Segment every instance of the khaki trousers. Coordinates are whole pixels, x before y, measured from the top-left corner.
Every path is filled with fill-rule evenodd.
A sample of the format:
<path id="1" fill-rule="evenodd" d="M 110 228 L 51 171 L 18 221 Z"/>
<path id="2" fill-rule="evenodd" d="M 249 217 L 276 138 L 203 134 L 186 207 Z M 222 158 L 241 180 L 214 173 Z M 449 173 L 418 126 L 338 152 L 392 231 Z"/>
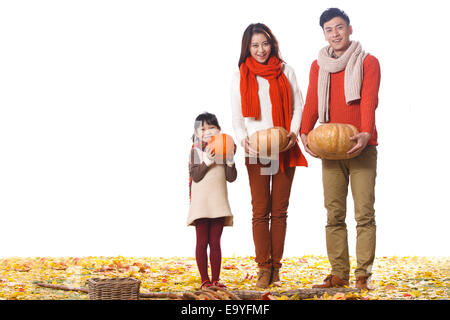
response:
<path id="1" fill-rule="evenodd" d="M 295 167 L 287 168 L 283 174 L 280 169 L 274 174 L 265 174 L 269 165 L 260 164 L 260 162 L 251 164 L 246 157 L 246 165 L 248 173 L 251 192 L 253 213 L 252 220 L 252 227 L 255 250 L 255 260 L 260 268 L 280 268 L 283 254 L 286 231 L 287 209 L 288 209 L 291 187 L 295 172 Z"/>
<path id="2" fill-rule="evenodd" d="M 375 212 L 374 208 L 375 196 L 375 186 L 377 159 L 377 147 L 371 145 L 366 147 L 360 155 L 354 158 L 346 160 L 322 160 L 322 171 L 325 207 L 327 211 L 326 240 L 328 257 L 332 268 L 331 274 L 336 275 L 344 279 L 349 280 L 350 266 L 347 237 L 346 218 L 346 201 L 349 181 L 350 182 L 354 203 L 357 235 L 356 246 L 357 267 L 355 271 L 355 276 L 361 276 L 370 275 L 375 255 L 376 235 Z"/>

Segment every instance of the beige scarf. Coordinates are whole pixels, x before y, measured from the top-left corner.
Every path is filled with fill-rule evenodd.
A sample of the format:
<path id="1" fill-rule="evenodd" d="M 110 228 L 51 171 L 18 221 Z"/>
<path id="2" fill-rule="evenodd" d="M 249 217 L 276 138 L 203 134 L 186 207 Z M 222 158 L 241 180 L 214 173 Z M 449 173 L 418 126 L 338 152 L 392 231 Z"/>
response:
<path id="1" fill-rule="evenodd" d="M 360 99 L 360 94 L 363 76 L 363 62 L 368 53 L 362 50 L 361 44 L 357 41 L 351 41 L 349 48 L 339 58 L 333 58 L 333 50 L 331 46 L 327 46 L 321 49 L 318 58 L 319 71 L 318 80 L 318 103 L 319 121 L 322 123 L 329 122 L 329 101 L 330 79 L 330 73 L 336 73 L 345 69 L 344 82 L 344 87 L 346 102 L 348 104 L 353 101 Z"/>

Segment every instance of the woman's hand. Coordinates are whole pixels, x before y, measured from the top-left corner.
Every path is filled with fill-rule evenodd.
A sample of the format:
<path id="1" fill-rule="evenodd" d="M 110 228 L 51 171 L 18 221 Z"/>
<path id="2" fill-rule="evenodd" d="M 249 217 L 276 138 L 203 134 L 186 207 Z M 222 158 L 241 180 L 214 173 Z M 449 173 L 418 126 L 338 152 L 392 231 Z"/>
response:
<path id="1" fill-rule="evenodd" d="M 305 134 L 301 134 L 301 140 L 304 147 L 305 151 L 311 155 L 312 156 L 316 158 L 319 158 L 316 154 L 309 149 L 307 142 L 307 135 Z"/>
<path id="2" fill-rule="evenodd" d="M 362 132 L 350 138 L 351 141 L 356 141 L 356 145 L 347 152 L 349 154 L 350 154 L 362 151 L 367 145 L 371 137 L 371 134 L 367 132 Z"/>
<path id="3" fill-rule="evenodd" d="M 294 146 L 297 140 L 297 134 L 293 133 L 295 132 L 290 132 L 287 136 L 287 137 L 289 140 L 287 145 L 283 151 L 284 151 L 288 150 Z"/>
<path id="4" fill-rule="evenodd" d="M 245 153 L 253 157 L 256 157 L 258 154 L 259 153 L 250 146 L 249 138 L 247 136 L 242 142 L 243 148 L 244 146 Z"/>

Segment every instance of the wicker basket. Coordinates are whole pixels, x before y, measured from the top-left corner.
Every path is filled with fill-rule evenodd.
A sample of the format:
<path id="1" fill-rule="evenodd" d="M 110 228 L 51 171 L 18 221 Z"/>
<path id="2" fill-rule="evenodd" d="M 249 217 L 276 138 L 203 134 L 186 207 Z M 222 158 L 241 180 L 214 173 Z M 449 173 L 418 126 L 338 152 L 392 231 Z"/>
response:
<path id="1" fill-rule="evenodd" d="M 90 300 L 139 300 L 140 280 L 132 278 L 115 278 L 109 279 L 91 278 L 87 280 L 88 284 L 88 295 Z"/>

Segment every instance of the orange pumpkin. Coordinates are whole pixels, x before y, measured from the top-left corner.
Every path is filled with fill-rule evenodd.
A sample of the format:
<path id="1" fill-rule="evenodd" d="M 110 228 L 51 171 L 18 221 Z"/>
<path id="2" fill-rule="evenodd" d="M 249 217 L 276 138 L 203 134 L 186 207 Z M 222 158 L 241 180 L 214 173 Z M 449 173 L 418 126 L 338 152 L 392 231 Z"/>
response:
<path id="1" fill-rule="evenodd" d="M 251 148 L 257 151 L 260 155 L 265 156 L 271 157 L 273 154 L 277 154 L 285 149 L 288 144 L 289 140 L 287 136 L 288 134 L 287 130 L 282 127 L 274 127 L 272 128 L 258 131 L 251 135 L 249 140 Z"/>
<path id="2" fill-rule="evenodd" d="M 312 151 L 322 159 L 335 160 L 349 159 L 357 156 L 360 152 L 350 155 L 346 153 L 357 144 L 349 138 L 359 133 L 358 129 L 354 126 L 350 124 L 332 123 L 327 123 L 319 126 L 310 132 L 307 137 L 307 143 L 310 150 Z"/>
<path id="3" fill-rule="evenodd" d="M 227 158 L 227 154 L 228 155 L 234 154 L 236 151 L 236 146 L 232 137 L 226 134 L 221 133 L 211 137 L 210 142 L 209 140 L 208 145 L 215 153 L 215 157 L 218 158 L 225 160 Z"/>

